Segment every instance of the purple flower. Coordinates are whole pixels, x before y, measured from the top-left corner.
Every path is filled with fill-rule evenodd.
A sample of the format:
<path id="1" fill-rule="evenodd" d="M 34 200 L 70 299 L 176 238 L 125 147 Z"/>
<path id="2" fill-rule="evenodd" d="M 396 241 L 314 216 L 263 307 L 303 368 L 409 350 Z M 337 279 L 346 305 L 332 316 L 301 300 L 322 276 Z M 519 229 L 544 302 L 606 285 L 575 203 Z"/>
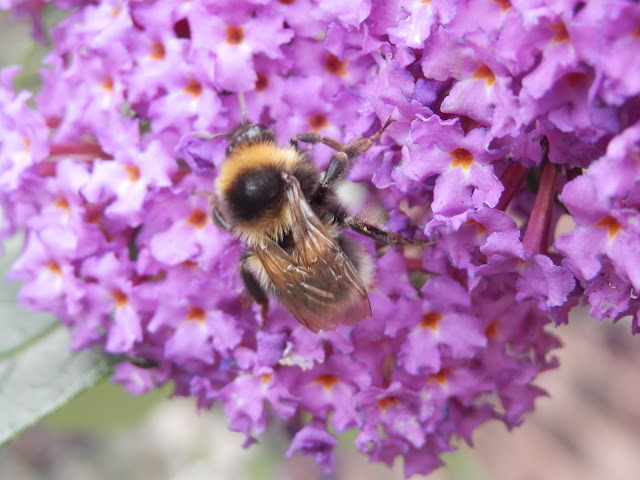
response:
<path id="1" fill-rule="evenodd" d="M 332 435 L 320 424 L 311 424 L 304 427 L 296 433 L 285 456 L 290 456 L 298 450 L 307 455 L 312 455 L 315 459 L 316 463 L 328 471 L 332 470 L 334 461 L 333 456 L 333 451 L 337 443 L 336 438 Z"/>
<path id="2" fill-rule="evenodd" d="M 19 70 L 18 66 L 2 70 L 0 77 L 0 100 L 3 106 L 0 123 L 3 132 L 2 141 L 0 145 L 0 184 L 4 191 L 10 192 L 17 188 L 24 170 L 46 158 L 49 153 L 48 145 L 45 140 L 47 136 L 47 130 L 44 120 L 40 114 L 28 108 L 26 103 L 30 96 L 27 92 L 13 93 L 11 86 Z"/>
<path id="3" fill-rule="evenodd" d="M 0 72 L 0 203 L 3 217 L 0 238 L 24 230 L 26 247 L 12 268 L 12 277 L 24 282 L 18 300 L 35 310 L 53 312 L 72 332 L 74 349 L 95 347 L 158 364 L 151 372 L 123 362 L 113 378 L 135 394 L 172 380 L 177 395 L 194 396 L 202 409 L 221 403 L 233 429 L 245 433 L 248 446 L 277 418 L 290 422 L 292 437 L 287 455 L 302 451 L 330 471 L 337 442 L 332 431 L 357 430 L 356 446 L 373 460 L 391 464 L 400 455 L 407 476 L 437 468 L 457 437 L 470 443 L 474 429 L 491 418 L 516 427 L 543 392 L 533 384 L 538 374 L 558 365 L 549 353 L 560 345 L 545 325 L 566 322 L 571 308 L 585 301 L 596 319 L 634 316 L 633 333 L 640 331 L 640 187 L 640 113 L 638 5 L 622 0 L 571 3 L 469 0 L 462 2 L 261 1 L 133 2 L 55 0 L 54 6 L 70 11 L 50 32 L 43 31 L 40 2 L 13 0 L 1 6 L 33 18 L 35 34 L 51 39 L 38 95 L 14 91 L 16 67 Z M 273 300 L 266 315 L 248 297 L 237 269 L 245 248 L 212 220 L 213 182 L 226 153 L 227 134 L 245 119 L 274 128 L 282 146 L 295 134 L 309 130 L 346 142 L 375 133 L 389 119 L 394 120 L 374 146 L 354 162 L 346 178 L 362 187 L 349 212 L 376 219 L 418 243 L 392 249 L 352 235 L 375 259 L 375 274 L 368 288 L 373 317 L 332 332 L 311 333 Z M 333 152 L 325 145 L 304 146 L 319 168 L 326 168 Z M 555 234 L 560 217 L 576 224 L 571 231 Z M 248 112 L 241 110 L 237 92 L 243 92 Z"/>
<path id="4" fill-rule="evenodd" d="M 637 144 L 640 126 L 636 124 L 623 132 L 609 143 L 607 154 L 592 164 L 586 173 L 566 184 L 562 192 L 561 198 L 577 224 L 572 232 L 562 235 L 555 241 L 556 248 L 565 256 L 564 263 L 585 288 L 592 307 L 591 314 L 599 320 L 609 316 L 615 320 L 629 313 L 630 291 L 637 291 L 640 286 L 639 265 L 640 232 L 638 228 L 639 215 L 637 197 L 638 166 L 637 161 L 640 151 Z M 588 197 L 589 203 L 584 203 Z"/>

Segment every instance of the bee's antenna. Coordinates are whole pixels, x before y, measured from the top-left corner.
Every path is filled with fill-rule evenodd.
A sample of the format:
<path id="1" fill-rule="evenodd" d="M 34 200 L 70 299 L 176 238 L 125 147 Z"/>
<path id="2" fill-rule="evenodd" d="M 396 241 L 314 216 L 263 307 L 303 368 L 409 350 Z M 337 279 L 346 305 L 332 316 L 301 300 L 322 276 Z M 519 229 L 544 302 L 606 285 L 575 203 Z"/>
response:
<path id="1" fill-rule="evenodd" d="M 193 137 L 200 138 L 207 140 L 212 140 L 216 139 L 220 137 L 228 136 L 230 132 L 225 132 L 214 134 L 209 134 L 201 132 L 193 132 L 189 134 L 189 135 Z"/>
<path id="2" fill-rule="evenodd" d="M 238 93 L 238 99 L 240 107 L 241 113 L 241 122 L 242 124 L 246 123 L 247 115 L 247 108 L 245 99 L 244 94 L 244 92 L 240 91 Z"/>

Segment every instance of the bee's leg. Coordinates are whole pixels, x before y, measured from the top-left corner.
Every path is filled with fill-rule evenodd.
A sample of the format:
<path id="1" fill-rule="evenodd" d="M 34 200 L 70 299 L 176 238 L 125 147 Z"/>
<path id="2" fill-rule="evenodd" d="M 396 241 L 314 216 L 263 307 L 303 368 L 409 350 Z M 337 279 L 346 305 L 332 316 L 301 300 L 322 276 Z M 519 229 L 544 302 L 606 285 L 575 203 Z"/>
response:
<path id="1" fill-rule="evenodd" d="M 243 282 L 247 291 L 251 296 L 261 307 L 261 314 L 264 322 L 265 322 L 269 308 L 269 299 L 266 293 L 260 283 L 249 269 L 248 264 L 249 255 L 244 255 L 241 261 L 240 271 Z"/>
<path id="2" fill-rule="evenodd" d="M 322 143 L 339 152 L 343 152 L 347 153 L 348 157 L 352 158 L 366 151 L 372 144 L 376 142 L 384 131 L 392 122 L 390 117 L 381 128 L 374 134 L 367 138 L 358 138 L 349 144 L 346 145 L 339 141 L 329 137 L 323 136 L 314 132 L 306 132 L 298 134 L 291 138 L 290 143 L 297 148 L 298 142 L 311 143 Z"/>
<path id="3" fill-rule="evenodd" d="M 326 137 L 314 132 L 307 132 L 303 133 L 300 133 L 291 138 L 290 142 L 294 147 L 298 148 L 298 142 L 311 143 L 311 144 L 318 143 L 322 143 L 337 151 L 342 151 L 345 145 L 337 140 L 327 137 Z"/>
<path id="4" fill-rule="evenodd" d="M 417 242 L 410 240 L 395 232 L 388 232 L 374 225 L 368 223 L 358 218 L 349 216 L 345 216 L 343 220 L 342 220 L 345 225 L 356 232 L 369 237 L 382 244 L 394 246 L 398 246 L 408 244 L 416 244 Z"/>
<path id="5" fill-rule="evenodd" d="M 321 182 L 321 187 L 326 188 L 339 179 L 348 168 L 350 160 L 360 155 L 369 149 L 379 138 L 392 121 L 390 117 L 385 124 L 374 134 L 367 138 L 358 138 L 350 143 L 345 145 L 338 141 L 312 132 L 299 134 L 295 136 L 291 139 L 291 144 L 297 147 L 297 142 L 300 141 L 308 143 L 322 143 L 337 151 L 331 157 L 329 166 Z"/>
<path id="6" fill-rule="evenodd" d="M 209 202 L 209 207 L 212 212 L 212 218 L 214 222 L 217 226 L 226 230 L 229 230 L 229 226 L 227 222 L 222 213 L 218 208 L 216 204 L 216 198 L 214 194 L 206 191 L 194 190 L 192 194 L 203 196 L 207 198 Z"/>
<path id="7" fill-rule="evenodd" d="M 218 208 L 214 204 L 212 212 L 212 215 L 213 219 L 217 226 L 226 230 L 229 230 L 229 226 L 226 220 Z"/>

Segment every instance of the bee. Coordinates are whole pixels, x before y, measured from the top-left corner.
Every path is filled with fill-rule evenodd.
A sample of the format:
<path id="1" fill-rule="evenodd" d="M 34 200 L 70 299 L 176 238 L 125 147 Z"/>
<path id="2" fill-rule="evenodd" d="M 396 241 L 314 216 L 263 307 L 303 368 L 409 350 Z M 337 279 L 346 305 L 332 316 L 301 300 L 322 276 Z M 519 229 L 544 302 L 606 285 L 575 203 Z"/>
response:
<path id="1" fill-rule="evenodd" d="M 241 261 L 240 272 L 248 293 L 262 306 L 263 318 L 268 311 L 269 297 L 274 297 L 301 323 L 316 333 L 320 330 L 335 330 L 340 324 L 353 324 L 372 315 L 366 286 L 373 278 L 373 260 L 359 245 L 341 234 L 347 228 L 372 238 L 383 244 L 398 246 L 409 241 L 397 233 L 388 232 L 349 214 L 336 195 L 335 186 L 348 170 L 350 161 L 370 148 L 390 124 L 390 120 L 369 138 L 359 138 L 348 144 L 314 133 L 302 133 L 294 136 L 287 147 L 278 146 L 274 131 L 262 125 L 245 121 L 229 134 L 225 160 L 222 164 L 215 182 L 216 198 L 213 209 L 213 216 L 216 223 L 230 232 L 248 247 Z M 300 142 L 311 144 L 322 143 L 334 149 L 327 169 L 323 174 L 300 146 Z"/>

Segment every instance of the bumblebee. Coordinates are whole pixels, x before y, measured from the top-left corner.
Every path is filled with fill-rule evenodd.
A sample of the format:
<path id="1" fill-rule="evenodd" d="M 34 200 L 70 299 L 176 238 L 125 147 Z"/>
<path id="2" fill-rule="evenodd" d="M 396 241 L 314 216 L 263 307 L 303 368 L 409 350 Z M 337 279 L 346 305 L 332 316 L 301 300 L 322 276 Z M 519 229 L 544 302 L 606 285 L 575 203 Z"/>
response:
<path id="1" fill-rule="evenodd" d="M 370 148 L 389 124 L 390 120 L 377 133 L 367 138 L 360 138 L 348 144 L 314 133 L 304 133 L 294 136 L 287 147 L 278 146 L 275 133 L 263 125 L 244 122 L 229 134 L 225 160 L 221 166 L 215 184 L 217 200 L 213 208 L 214 221 L 245 243 L 247 250 L 241 261 L 240 272 L 249 294 L 262 306 L 263 317 L 268 310 L 269 296 L 275 297 L 301 323 L 313 331 L 336 329 L 340 324 L 352 324 L 372 315 L 366 285 L 372 280 L 373 260 L 359 245 L 344 237 L 341 232 L 348 228 L 388 245 L 400 245 L 408 241 L 399 234 L 388 232 L 348 214 L 335 193 L 336 184 L 348 170 L 350 161 Z M 322 173 L 299 146 L 300 142 L 311 144 L 322 143 L 335 150 L 326 171 Z"/>

